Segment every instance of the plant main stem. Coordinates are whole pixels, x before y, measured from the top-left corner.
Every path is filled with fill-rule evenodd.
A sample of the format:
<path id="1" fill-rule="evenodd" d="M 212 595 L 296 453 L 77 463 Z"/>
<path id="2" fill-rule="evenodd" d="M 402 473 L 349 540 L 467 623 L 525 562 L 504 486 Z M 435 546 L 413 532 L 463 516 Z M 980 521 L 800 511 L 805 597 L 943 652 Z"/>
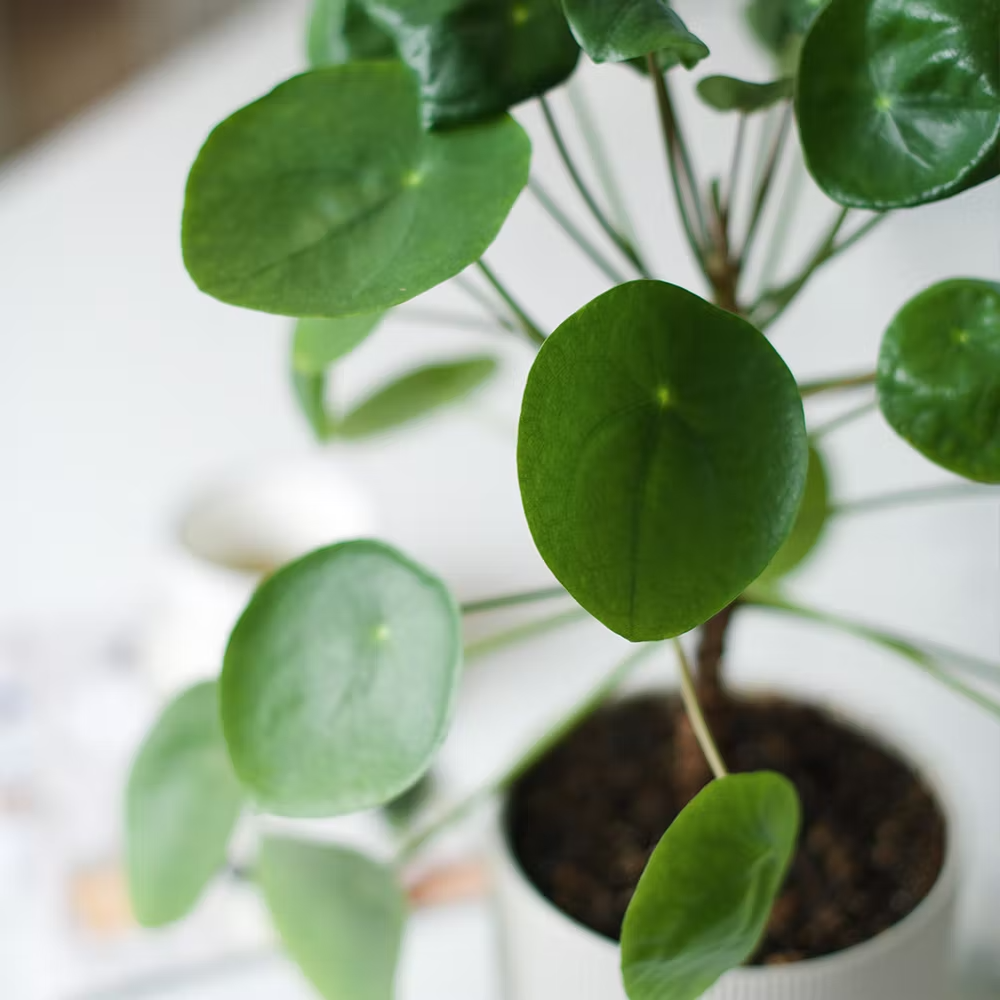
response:
<path id="1" fill-rule="evenodd" d="M 701 628 L 697 657 L 697 675 L 699 696 L 710 707 L 716 706 L 724 700 L 724 685 L 722 679 L 722 669 L 725 646 L 726 634 L 737 604 L 733 602 L 706 622 Z"/>

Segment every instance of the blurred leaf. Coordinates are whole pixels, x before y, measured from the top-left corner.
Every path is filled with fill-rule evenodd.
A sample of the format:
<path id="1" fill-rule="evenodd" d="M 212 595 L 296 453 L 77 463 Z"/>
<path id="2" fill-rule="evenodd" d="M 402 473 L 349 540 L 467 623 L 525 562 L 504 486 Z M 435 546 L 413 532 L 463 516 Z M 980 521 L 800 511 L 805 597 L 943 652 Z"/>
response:
<path id="1" fill-rule="evenodd" d="M 595 62 L 620 62 L 632 59 L 645 59 L 647 53 L 656 52 L 670 65 L 682 64 L 690 68 L 709 55 L 708 47 L 689 30 L 677 14 L 663 0 L 627 0 L 623 3 L 610 4 L 603 0 L 563 0 L 563 7 L 571 28 L 578 42 Z"/>
<path id="2" fill-rule="evenodd" d="M 346 438 L 361 438 L 385 431 L 420 418 L 441 407 L 464 398 L 492 377 L 497 367 L 497 360 L 491 357 L 476 357 L 454 362 L 426 366 L 411 372 L 377 391 L 340 420 L 335 429 L 336 435 Z"/>
<path id="3" fill-rule="evenodd" d="M 226 740 L 237 774 L 265 810 L 288 816 L 332 816 L 385 804 L 412 786 L 426 772 L 450 724 L 461 664 L 460 617 L 451 595 L 439 580 L 389 546 L 373 541 L 351 541 L 318 550 L 278 571 L 261 585 L 231 634 L 221 681 L 222 715 Z"/>
<path id="4" fill-rule="evenodd" d="M 635 281 L 606 292 L 565 321 L 542 345 L 526 383 L 519 430 L 518 470 L 525 513 L 538 550 L 559 581 L 583 607 L 606 626 L 633 641 L 660 639 L 690 631 L 732 601 L 765 569 L 792 529 L 807 478 L 807 445 L 800 395 L 790 371 L 762 334 L 745 321 L 680 288 L 657 281 Z"/>
<path id="5" fill-rule="evenodd" d="M 271 915 L 287 951 L 326 1000 L 393 1000 L 395 977 L 406 913 L 405 898 L 390 869 L 346 848 L 268 837 L 261 846 L 258 877 Z"/>
<path id="6" fill-rule="evenodd" d="M 389 59 L 397 57 L 394 42 L 371 18 L 359 0 L 315 0 L 308 27 L 307 48 L 310 66 L 314 68 L 365 60 Z"/>
<path id="7" fill-rule="evenodd" d="M 219 721 L 217 683 L 208 681 L 186 690 L 167 706 L 144 742 L 132 768 L 126 792 L 126 848 L 129 885 L 135 918 L 144 926 L 160 926 L 184 917 L 194 906 L 206 885 L 225 865 L 228 842 L 242 806 L 244 796 L 230 764 Z"/>
<path id="8" fill-rule="evenodd" d="M 924 0 L 920 3 L 901 3 L 897 0 L 831 0 L 815 20 L 802 49 L 796 106 L 803 148 L 809 170 L 827 194 L 842 205 L 880 210 L 918 205 L 946 198 L 1000 172 L 1000 0 Z"/>
<path id="9" fill-rule="evenodd" d="M 308 318 L 298 320 L 294 333 L 292 356 L 293 366 L 296 371 L 307 374 L 324 373 L 331 364 L 349 353 L 373 332 L 385 315 L 384 310 L 372 313 L 342 317 L 334 319 L 322 319 Z"/>
<path id="10" fill-rule="evenodd" d="M 367 0 L 370 13 L 395 39 L 401 56 L 420 79 L 424 123 L 430 127 L 461 124 L 491 118 L 562 83 L 573 72 L 580 52 L 556 0 Z"/>
<path id="11" fill-rule="evenodd" d="M 302 413 L 305 417 L 318 441 L 326 441 L 330 436 L 331 431 L 329 418 L 326 409 L 326 396 L 327 378 L 325 373 L 303 374 L 293 368 L 291 378 L 296 400 Z"/>
<path id="12" fill-rule="evenodd" d="M 783 62 L 793 50 L 797 48 L 808 31 L 814 19 L 826 0 L 752 0 L 747 9 L 748 20 L 754 33 L 764 46 Z"/>
<path id="13" fill-rule="evenodd" d="M 395 62 L 363 62 L 317 70 L 291 79 L 260 100 L 237 112 L 215 129 L 198 156 L 188 182 L 182 233 L 186 267 L 201 289 L 230 304 L 293 316 L 332 317 L 374 312 L 409 299 L 453 276 L 480 257 L 499 231 L 528 176 L 530 143 L 522 128 L 508 117 L 446 133 L 429 134 L 421 128 L 418 87 L 408 68 Z"/>
<path id="14" fill-rule="evenodd" d="M 1000 483 L 1000 283 L 969 279 L 956 279 L 935 285 L 911 299 L 895 317 L 883 338 L 879 359 L 877 385 L 880 408 L 894 430 L 930 460 L 947 469 L 974 481 Z"/>
<path id="15" fill-rule="evenodd" d="M 705 103 L 716 110 L 723 112 L 735 111 L 748 114 L 765 110 L 782 101 L 792 98 L 795 82 L 789 77 L 765 83 L 753 83 L 726 76 L 717 75 L 704 78 L 697 85 L 697 93 Z"/>
<path id="16" fill-rule="evenodd" d="M 772 772 L 729 775 L 710 783 L 684 809 L 663 836 L 643 872 L 624 919 L 621 939 L 622 971 L 629 1000 L 696 1000 L 723 974 L 746 961 L 758 946 L 796 847 L 801 812 L 795 788 L 786 778 Z"/>

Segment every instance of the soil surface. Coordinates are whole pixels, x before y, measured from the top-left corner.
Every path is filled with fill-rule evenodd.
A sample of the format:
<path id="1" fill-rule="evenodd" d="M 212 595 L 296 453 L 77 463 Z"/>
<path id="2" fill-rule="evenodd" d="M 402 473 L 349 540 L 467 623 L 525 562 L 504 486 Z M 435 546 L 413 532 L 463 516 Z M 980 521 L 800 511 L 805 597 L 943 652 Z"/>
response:
<path id="1" fill-rule="evenodd" d="M 815 709 L 775 699 L 731 703 L 713 712 L 710 722 L 729 770 L 737 772 L 767 769 L 781 772 L 795 783 L 802 801 L 803 821 L 799 848 L 761 945 L 750 964 L 780 964 L 836 952 L 877 935 L 909 914 L 933 887 L 943 863 L 945 832 L 943 816 L 930 792 L 908 766 L 854 730 Z M 711 777 L 676 700 L 663 696 L 645 696 L 620 702 L 596 713 L 522 778 L 512 792 L 507 819 L 515 854 L 530 880 L 563 911 L 607 937 L 617 940 L 626 908 L 649 855 L 680 809 Z"/>

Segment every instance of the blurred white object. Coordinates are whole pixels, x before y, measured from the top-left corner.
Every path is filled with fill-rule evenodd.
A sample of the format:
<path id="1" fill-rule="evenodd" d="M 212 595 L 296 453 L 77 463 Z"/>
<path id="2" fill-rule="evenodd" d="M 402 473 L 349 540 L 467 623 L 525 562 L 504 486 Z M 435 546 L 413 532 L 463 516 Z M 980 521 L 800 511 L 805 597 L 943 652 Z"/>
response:
<path id="1" fill-rule="evenodd" d="M 331 543 L 375 534 L 375 520 L 369 499 L 333 455 L 326 453 L 242 475 L 211 488 L 191 504 L 181 518 L 170 551 L 165 554 L 154 607 L 140 641 L 140 665 L 162 693 L 170 693 L 195 681 L 217 675 L 230 631 L 263 576 L 314 549 Z"/>

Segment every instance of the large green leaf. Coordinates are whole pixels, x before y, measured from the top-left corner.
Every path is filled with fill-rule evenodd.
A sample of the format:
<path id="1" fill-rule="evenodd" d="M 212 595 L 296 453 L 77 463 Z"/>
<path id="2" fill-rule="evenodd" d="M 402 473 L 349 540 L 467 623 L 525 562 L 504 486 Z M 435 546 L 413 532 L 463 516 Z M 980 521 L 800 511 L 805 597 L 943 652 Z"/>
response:
<path id="1" fill-rule="evenodd" d="M 476 357 L 453 362 L 426 366 L 411 372 L 377 391 L 339 421 L 334 431 L 339 437 L 360 438 L 385 431 L 422 417 L 441 407 L 464 398 L 490 378 L 497 369 L 497 361 L 491 357 Z"/>
<path id="2" fill-rule="evenodd" d="M 1000 172 L 1000 43 L 1000 0 L 831 0 L 814 22 L 802 50 L 796 106 L 803 147 L 810 171 L 827 194 L 844 205 L 875 209 L 912 206 L 944 198 L 963 190 L 974 179 L 983 180 Z M 984 162 L 992 157 L 992 165 L 984 174 Z"/>
<path id="3" fill-rule="evenodd" d="M 711 783 L 685 807 L 658 844 L 638 884 L 624 920 L 621 939 L 622 971 L 629 1000 L 693 1000 L 703 994 L 722 974 L 748 960 L 759 943 L 796 846 L 800 812 L 797 794 L 790 781 L 773 772 L 730 775 Z"/>
<path id="4" fill-rule="evenodd" d="M 229 761 L 219 720 L 217 685 L 211 681 L 188 689 L 169 704 L 145 740 L 132 767 L 126 793 L 126 849 L 129 887 L 135 916 L 144 926 L 159 926 L 181 918 L 192 909 L 209 880 L 225 865 L 227 845 L 243 802 L 243 794 Z"/>
<path id="5" fill-rule="evenodd" d="M 384 316 L 384 312 L 379 312 L 329 319 L 308 318 L 299 320 L 296 326 L 293 339 L 292 358 L 293 368 L 300 373 L 322 373 L 334 362 L 349 353 L 369 335 L 373 332 Z"/>
<path id="6" fill-rule="evenodd" d="M 806 485 L 801 504 L 792 531 L 759 579 L 763 583 L 774 583 L 798 567 L 812 553 L 823 534 L 830 514 L 829 481 L 824 460 L 815 445 L 809 447 L 809 459 Z"/>
<path id="7" fill-rule="evenodd" d="M 395 38 L 400 54 L 420 79 L 424 122 L 429 126 L 453 125 L 488 119 L 563 82 L 573 72 L 580 52 L 556 0 L 368 0 L 369 11 Z"/>
<path id="8" fill-rule="evenodd" d="M 307 47 L 310 66 L 316 68 L 362 60 L 389 59 L 396 57 L 396 49 L 393 41 L 382 28 L 373 21 L 359 0 L 314 0 L 308 28 Z"/>
<path id="9" fill-rule="evenodd" d="M 267 838 L 262 845 L 258 865 L 258 878 L 273 919 L 287 951 L 326 1000 L 393 1000 L 395 975 L 406 914 L 405 898 L 390 869 L 350 849 L 285 839 Z"/>
<path id="10" fill-rule="evenodd" d="M 891 323 L 883 339 L 879 358 L 877 384 L 880 408 L 892 428 L 932 461 L 969 479 L 991 483 L 1000 482 L 1000 283 L 960 278 L 935 285 L 909 301 Z"/>
<path id="11" fill-rule="evenodd" d="M 709 55 L 709 48 L 689 30 L 677 14 L 662 0 L 621 0 L 612 4 L 606 0 L 563 0 L 563 7 L 573 33 L 581 46 L 595 62 L 618 62 L 645 57 L 649 52 L 656 52 L 668 64 L 680 63 L 690 68 Z"/>
<path id="12" fill-rule="evenodd" d="M 789 77 L 765 83 L 754 83 L 727 76 L 716 75 L 702 79 L 697 86 L 697 92 L 703 101 L 715 110 L 726 112 L 735 111 L 745 114 L 753 113 L 765 110 L 782 101 L 792 97 L 795 82 Z"/>
<path id="13" fill-rule="evenodd" d="M 542 346 L 527 381 L 520 421 L 518 459 L 522 501 L 537 548 L 555 575 L 583 607 L 614 631 L 634 641 L 659 639 L 689 631 L 725 606 L 766 568 L 793 526 L 807 475 L 807 446 L 801 402 L 793 377 L 764 336 L 748 323 L 675 286 L 655 281 L 636 281 L 603 294 L 567 320 Z"/>
<path id="14" fill-rule="evenodd" d="M 446 133 L 428 134 L 421 128 L 417 84 L 409 70 L 400 63 L 362 62 L 313 71 L 286 82 L 270 94 L 233 115 L 214 130 L 198 157 L 189 177 L 183 223 L 185 265 L 201 289 L 231 304 L 294 316 L 336 316 L 372 312 L 405 301 L 452 276 L 479 258 L 495 237 L 527 179 L 531 145 L 521 127 L 508 117 Z"/>
<path id="15" fill-rule="evenodd" d="M 236 772 L 261 806 L 279 814 L 298 816 L 337 815 L 383 804 L 410 787 L 426 771 L 445 736 L 452 713 L 461 664 L 460 618 L 456 605 L 440 581 L 390 547 L 374 541 L 350 541 L 316 551 L 274 573 L 257 591 L 232 633 L 225 657 L 221 684 L 223 728 Z"/>

